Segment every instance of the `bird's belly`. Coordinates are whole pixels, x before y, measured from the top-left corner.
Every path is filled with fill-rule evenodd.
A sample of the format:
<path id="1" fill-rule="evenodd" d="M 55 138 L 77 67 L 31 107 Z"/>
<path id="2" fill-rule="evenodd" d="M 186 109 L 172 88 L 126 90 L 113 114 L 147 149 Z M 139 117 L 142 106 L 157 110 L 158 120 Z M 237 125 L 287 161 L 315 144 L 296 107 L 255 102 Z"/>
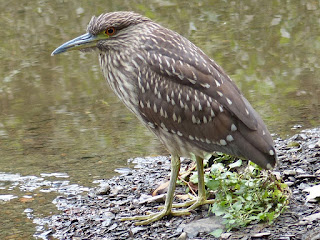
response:
<path id="1" fill-rule="evenodd" d="M 204 157 L 208 152 L 192 144 L 188 141 L 187 141 L 176 134 L 171 133 L 167 131 L 165 131 L 160 128 L 153 129 L 151 128 L 150 130 L 155 133 L 155 134 L 165 146 L 167 149 L 171 154 L 175 154 L 182 157 L 187 157 L 189 158 L 195 155 L 197 156 Z"/>

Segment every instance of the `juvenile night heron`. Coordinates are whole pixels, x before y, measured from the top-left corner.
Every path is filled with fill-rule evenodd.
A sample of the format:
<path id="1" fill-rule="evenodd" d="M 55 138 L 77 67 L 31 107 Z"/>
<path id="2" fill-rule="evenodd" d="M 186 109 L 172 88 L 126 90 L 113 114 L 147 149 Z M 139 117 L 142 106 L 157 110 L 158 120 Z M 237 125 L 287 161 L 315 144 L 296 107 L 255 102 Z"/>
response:
<path id="1" fill-rule="evenodd" d="M 276 154 L 272 138 L 263 121 L 242 94 L 235 84 L 217 63 L 211 59 L 195 45 L 177 33 L 161 26 L 148 18 L 133 12 L 111 12 L 92 18 L 87 28 L 87 33 L 65 43 L 52 52 L 53 55 L 72 50 L 97 50 L 103 75 L 114 92 L 148 129 L 154 133 L 168 149 L 171 154 L 171 178 L 164 208 L 161 212 L 125 219 L 144 220 L 137 224 L 148 224 L 170 214 L 177 216 L 187 214 L 192 210 L 211 201 L 206 199 L 205 192 L 203 166 L 203 158 L 205 154 L 217 151 L 249 159 L 265 169 L 270 169 L 276 165 Z M 185 204 L 188 208 L 181 210 L 172 210 L 173 197 L 180 166 L 180 156 L 189 157 L 192 155 L 196 156 L 198 175 L 198 199 Z"/>

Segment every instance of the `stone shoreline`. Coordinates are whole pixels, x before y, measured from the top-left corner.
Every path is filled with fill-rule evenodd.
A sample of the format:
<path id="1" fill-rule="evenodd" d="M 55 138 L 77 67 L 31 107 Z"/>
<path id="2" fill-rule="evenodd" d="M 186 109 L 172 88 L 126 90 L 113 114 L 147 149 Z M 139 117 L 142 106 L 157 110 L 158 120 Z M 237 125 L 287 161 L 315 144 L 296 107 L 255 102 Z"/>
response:
<path id="1" fill-rule="evenodd" d="M 208 212 L 205 207 L 193 212 L 190 216 L 176 217 L 167 217 L 148 226 L 136 226 L 130 221 L 123 222 L 118 220 L 123 217 L 140 215 L 148 211 L 156 211 L 156 207 L 162 204 L 163 197 L 159 197 L 156 203 L 146 201 L 159 184 L 169 179 L 170 167 L 169 157 L 152 157 L 148 158 L 137 158 L 130 161 L 136 164 L 134 169 L 125 171 L 122 175 L 114 177 L 108 180 L 100 180 L 100 189 L 91 189 L 87 195 L 77 195 L 59 196 L 54 201 L 61 214 L 47 217 L 41 220 L 43 225 L 38 227 L 35 237 L 45 239 L 106 239 L 216 239 L 209 232 L 219 227 L 216 216 L 208 216 Z M 305 189 L 319 183 L 320 179 L 320 128 L 304 130 L 290 138 L 285 140 L 278 139 L 275 141 L 279 159 L 278 165 L 274 171 L 281 175 L 283 179 L 289 186 L 292 193 L 288 210 L 281 215 L 272 225 L 262 224 L 250 225 L 246 228 L 221 235 L 223 239 L 270 239 L 293 240 L 298 239 L 313 240 L 320 239 L 320 204 L 316 200 L 306 201 L 307 193 Z M 175 194 L 185 194 L 184 187 L 178 187 Z M 191 161 L 185 159 L 182 163 L 182 168 L 186 167 Z"/>

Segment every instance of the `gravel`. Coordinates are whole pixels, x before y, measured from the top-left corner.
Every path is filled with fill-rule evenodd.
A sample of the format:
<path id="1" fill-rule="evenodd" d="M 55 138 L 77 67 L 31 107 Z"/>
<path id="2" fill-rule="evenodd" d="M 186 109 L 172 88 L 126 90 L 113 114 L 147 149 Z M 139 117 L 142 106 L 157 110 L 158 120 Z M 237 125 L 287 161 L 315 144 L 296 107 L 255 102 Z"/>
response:
<path id="1" fill-rule="evenodd" d="M 37 227 L 36 238 L 48 239 L 52 238 L 61 239 L 105 239 L 206 239 L 216 239 L 208 233 L 219 227 L 221 220 L 212 215 L 208 216 L 208 210 L 204 207 L 198 209 L 189 216 L 177 217 L 166 217 L 150 225 L 144 226 L 136 226 L 130 221 L 119 221 L 123 217 L 141 215 L 148 211 L 156 211 L 158 206 L 164 203 L 164 196 L 153 198 L 151 202 L 147 200 L 153 191 L 162 183 L 169 179 L 170 167 L 169 157 L 161 157 L 139 158 L 128 160 L 136 164 L 134 169 L 117 169 L 122 175 L 106 180 L 99 180 L 100 186 L 94 189 L 90 189 L 89 193 L 85 195 L 63 195 L 56 198 L 54 202 L 61 213 L 57 215 L 49 216 L 37 221 Z M 275 141 L 279 158 L 279 162 L 274 172 L 280 175 L 290 188 L 292 192 L 288 210 L 281 215 L 272 225 L 264 224 L 254 224 L 242 229 L 223 234 L 220 239 L 239 239 L 243 240 L 250 239 L 274 239 L 289 240 L 298 239 L 313 240 L 320 239 L 320 205 L 316 198 L 307 199 L 308 193 L 306 189 L 320 183 L 320 127 L 303 131 L 286 140 L 279 139 Z M 184 187 L 178 186 L 175 194 L 185 194 Z M 192 162 L 186 158 L 182 163 L 182 168 L 185 168 Z"/>

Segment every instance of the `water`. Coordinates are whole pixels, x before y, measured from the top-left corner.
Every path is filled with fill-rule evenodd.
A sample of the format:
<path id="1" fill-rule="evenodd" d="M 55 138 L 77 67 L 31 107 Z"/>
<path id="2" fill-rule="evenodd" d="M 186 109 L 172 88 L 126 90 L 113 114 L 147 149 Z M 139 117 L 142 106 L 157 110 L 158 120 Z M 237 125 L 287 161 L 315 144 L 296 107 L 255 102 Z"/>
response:
<path id="1" fill-rule="evenodd" d="M 290 136 L 297 131 L 294 126 L 305 128 L 319 126 L 320 94 L 320 68 L 318 59 L 320 54 L 320 4 L 316 1 L 254 1 L 130 1 L 130 8 L 127 1 L 97 1 L 93 3 L 85 1 L 0 1 L 0 9 L 5 9 L 0 16 L 0 62 L 0 239 L 31 239 L 36 227 L 31 218 L 45 216 L 58 211 L 51 202 L 58 194 L 69 194 L 69 190 L 85 194 L 87 187 L 95 186 L 92 181 L 113 176 L 115 168 L 128 167 L 126 159 L 134 157 L 167 154 L 156 138 L 144 128 L 107 87 L 99 68 L 96 54 L 73 52 L 51 57 L 50 53 L 59 45 L 83 33 L 91 16 L 107 11 L 132 10 L 147 16 L 187 37 L 218 62 L 234 80 L 265 121 L 271 132 L 283 137 Z"/>

